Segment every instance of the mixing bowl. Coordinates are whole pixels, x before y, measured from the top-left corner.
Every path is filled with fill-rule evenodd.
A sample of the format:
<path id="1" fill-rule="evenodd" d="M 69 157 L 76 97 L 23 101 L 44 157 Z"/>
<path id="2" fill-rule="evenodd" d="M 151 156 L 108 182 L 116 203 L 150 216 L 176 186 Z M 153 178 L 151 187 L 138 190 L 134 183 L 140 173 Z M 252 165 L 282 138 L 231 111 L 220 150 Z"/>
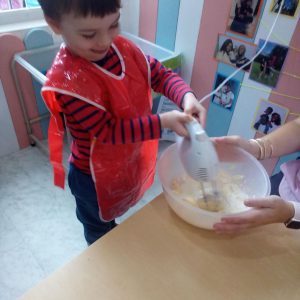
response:
<path id="1" fill-rule="evenodd" d="M 238 213 L 236 210 L 234 213 L 221 211 L 217 212 L 208 211 L 195 206 L 183 200 L 184 196 L 174 192 L 172 185 L 174 178 L 188 177 L 184 169 L 179 157 L 176 144 L 171 144 L 162 154 L 158 162 L 158 172 L 162 185 L 165 197 L 168 203 L 177 215 L 187 222 L 195 226 L 207 229 L 212 229 L 214 223 L 218 222 L 223 216 L 233 215 Z M 270 182 L 268 174 L 260 162 L 247 152 L 240 148 L 230 145 L 216 145 L 216 149 L 220 162 L 220 168 L 226 172 L 229 176 L 240 176 L 244 179 L 240 183 L 239 189 L 249 198 L 253 198 L 266 197 L 270 192 Z M 246 210 L 250 208 L 243 206 L 239 212 Z"/>

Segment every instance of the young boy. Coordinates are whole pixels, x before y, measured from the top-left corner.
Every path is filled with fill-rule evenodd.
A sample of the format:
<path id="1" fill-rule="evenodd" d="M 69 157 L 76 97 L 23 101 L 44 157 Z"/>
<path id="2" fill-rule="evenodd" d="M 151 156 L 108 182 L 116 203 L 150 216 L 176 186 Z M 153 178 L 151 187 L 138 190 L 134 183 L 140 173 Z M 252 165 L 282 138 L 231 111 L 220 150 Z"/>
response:
<path id="1" fill-rule="evenodd" d="M 64 126 L 61 116 L 63 112 L 66 124 L 73 138 L 70 157 L 69 184 L 72 193 L 75 197 L 77 218 L 83 223 L 85 237 L 89 245 L 115 226 L 115 218 L 121 215 L 137 202 L 153 182 L 157 155 L 158 142 L 162 128 L 170 128 L 180 135 L 188 135 L 184 124 L 191 120 L 191 115 L 196 116 L 201 123 L 205 123 L 205 110 L 198 102 L 191 90 L 178 75 L 165 68 L 155 59 L 146 55 L 130 41 L 119 35 L 120 0 L 103 0 L 99 1 L 85 0 L 39 0 L 47 22 L 56 34 L 62 35 L 64 42 L 47 74 L 47 80 L 42 90 L 43 97 L 51 113 L 49 132 L 50 159 L 54 170 L 55 184 L 64 187 L 64 173 L 62 165 L 62 150 Z M 151 88 L 169 98 L 183 108 L 185 112 L 173 111 L 159 115 L 151 114 Z"/>

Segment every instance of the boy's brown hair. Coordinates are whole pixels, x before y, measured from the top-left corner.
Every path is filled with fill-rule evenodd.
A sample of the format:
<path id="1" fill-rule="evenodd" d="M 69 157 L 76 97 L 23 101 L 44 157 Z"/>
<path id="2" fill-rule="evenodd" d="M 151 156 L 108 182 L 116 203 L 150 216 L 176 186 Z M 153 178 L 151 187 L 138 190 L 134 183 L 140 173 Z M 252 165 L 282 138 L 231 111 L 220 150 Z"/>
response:
<path id="1" fill-rule="evenodd" d="M 74 13 L 75 16 L 80 16 L 85 17 L 89 15 L 96 17 L 103 17 L 108 14 L 115 13 L 121 6 L 121 0 L 38 0 L 41 7 L 45 16 L 59 22 L 63 14 Z"/>

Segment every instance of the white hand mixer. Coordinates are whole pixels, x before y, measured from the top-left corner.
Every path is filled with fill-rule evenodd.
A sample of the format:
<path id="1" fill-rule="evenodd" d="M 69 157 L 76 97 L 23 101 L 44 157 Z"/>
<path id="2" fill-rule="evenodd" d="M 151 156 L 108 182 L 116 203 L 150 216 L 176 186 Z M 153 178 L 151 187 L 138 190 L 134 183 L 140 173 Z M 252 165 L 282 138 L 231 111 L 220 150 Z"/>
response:
<path id="1" fill-rule="evenodd" d="M 178 149 L 180 158 L 184 168 L 188 175 L 200 183 L 202 190 L 204 200 L 207 200 L 209 196 L 212 196 L 217 202 L 218 198 L 218 193 L 216 181 L 217 173 L 218 173 L 219 161 L 217 153 L 213 144 L 210 140 L 205 131 L 200 124 L 195 118 L 194 120 L 190 122 L 185 124 L 189 134 L 189 138 L 178 137 L 177 140 Z M 204 187 L 204 182 L 211 184 L 211 188 L 212 192 L 208 194 Z"/>

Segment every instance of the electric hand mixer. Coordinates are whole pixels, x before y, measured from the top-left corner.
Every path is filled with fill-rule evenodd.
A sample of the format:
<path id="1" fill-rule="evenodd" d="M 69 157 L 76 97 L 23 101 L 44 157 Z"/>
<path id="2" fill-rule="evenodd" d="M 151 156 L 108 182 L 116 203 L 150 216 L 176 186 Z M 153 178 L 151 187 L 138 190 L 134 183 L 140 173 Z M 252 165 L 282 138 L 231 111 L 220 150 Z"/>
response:
<path id="1" fill-rule="evenodd" d="M 205 131 L 195 118 L 192 122 L 186 123 L 186 127 L 189 133 L 189 138 L 178 138 L 177 141 L 179 156 L 185 170 L 190 177 L 199 182 L 202 189 L 203 196 L 204 200 L 207 200 L 209 196 L 213 196 L 214 200 L 218 201 L 218 192 L 216 183 L 216 179 L 218 171 L 219 161 L 217 153 L 213 144 L 210 140 Z M 204 187 L 204 182 L 211 184 L 211 190 L 212 192 L 208 194 Z"/>

